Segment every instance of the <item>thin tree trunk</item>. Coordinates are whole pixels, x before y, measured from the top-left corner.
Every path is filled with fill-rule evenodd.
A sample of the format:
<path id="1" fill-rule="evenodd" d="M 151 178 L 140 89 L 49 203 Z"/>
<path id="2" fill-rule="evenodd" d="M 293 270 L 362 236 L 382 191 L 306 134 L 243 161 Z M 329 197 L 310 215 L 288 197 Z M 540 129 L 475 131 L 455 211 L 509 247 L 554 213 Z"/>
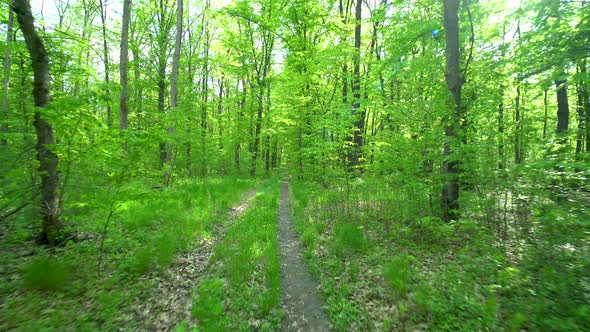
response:
<path id="1" fill-rule="evenodd" d="M 12 0 L 11 5 L 13 10 L 17 17 L 26 45 L 31 57 L 34 76 L 34 85 L 33 89 L 34 103 L 37 108 L 34 117 L 34 124 L 37 136 L 37 142 L 36 147 L 41 179 L 41 201 L 42 229 L 38 239 L 39 243 L 56 245 L 59 241 L 63 227 L 60 217 L 60 206 L 58 190 L 59 184 L 59 179 L 57 171 L 58 163 L 58 156 L 48 147 L 54 144 L 54 140 L 52 127 L 43 117 L 40 109 L 48 106 L 50 102 L 50 90 L 49 57 L 42 41 L 35 29 L 29 0 Z"/>
<path id="2" fill-rule="evenodd" d="M 236 122 L 238 123 L 236 125 L 238 134 L 242 135 L 242 125 L 247 92 L 246 89 L 246 84 L 245 80 L 238 80 L 238 85 L 237 89 L 238 93 L 240 84 L 242 87 L 241 97 L 242 96 L 238 102 L 238 114 Z M 236 169 L 239 173 L 241 168 L 240 161 L 241 145 L 240 141 L 240 137 L 237 137 L 237 141 L 234 147 L 234 161 Z"/>
<path id="3" fill-rule="evenodd" d="M 253 156 L 251 162 L 250 173 L 252 177 L 256 176 L 257 164 L 258 155 L 259 151 L 260 139 L 260 135 L 262 122 L 262 118 L 264 105 L 263 99 L 264 93 L 264 87 L 260 87 L 260 90 L 258 98 L 258 104 L 254 136 L 254 141 L 252 149 Z"/>
<path id="4" fill-rule="evenodd" d="M 178 79 L 179 71 L 180 55 L 182 40 L 183 29 L 182 25 L 183 21 L 183 0 L 177 0 L 176 25 L 176 31 L 175 46 L 174 50 L 171 74 L 170 89 L 170 98 L 171 108 L 173 109 L 177 107 L 178 93 Z"/>
<path id="5" fill-rule="evenodd" d="M 6 42 L 6 50 L 4 68 L 3 90 L 2 109 L 3 115 L 2 113 L 3 122 L 0 126 L 0 134 L 4 134 L 8 132 L 8 123 L 7 123 L 9 116 L 9 85 L 10 79 L 11 57 L 11 45 L 13 32 L 13 28 L 14 16 L 12 11 L 9 11 L 9 18 L 7 27 Z M 0 141 L 0 145 L 7 145 L 7 140 L 4 136 Z"/>
<path id="6" fill-rule="evenodd" d="M 205 39 L 204 50 L 205 54 L 202 75 L 202 83 L 201 87 L 202 91 L 201 118 L 201 166 L 200 175 L 206 178 L 208 170 L 208 161 L 207 157 L 208 153 L 207 138 L 207 132 L 209 127 L 208 122 L 208 109 L 209 95 L 208 91 L 209 87 L 208 85 L 209 77 L 209 53 L 210 41 L 209 20 L 206 20 L 203 28 L 205 31 Z M 208 2 L 207 3 L 207 9 L 208 7 Z"/>
<path id="7" fill-rule="evenodd" d="M 578 120 L 576 143 L 576 154 L 579 154 L 584 151 L 585 136 L 586 128 L 585 118 L 584 99 L 584 95 L 585 85 L 583 81 L 581 81 L 576 85 L 577 103 L 576 107 L 577 111 L 577 122 Z M 583 63 L 578 66 L 578 72 L 581 76 L 582 74 Z"/>
<path id="8" fill-rule="evenodd" d="M 459 0 L 444 0 L 444 23 L 446 34 L 446 45 L 445 49 L 446 67 L 446 73 L 445 73 L 448 90 L 452 98 L 451 102 L 452 114 L 451 119 L 448 119 L 445 127 L 444 158 L 442 169 L 445 181 L 442 191 L 441 204 L 443 212 L 443 218 L 448 221 L 455 220 L 459 217 L 459 175 L 460 171 L 458 159 L 452 145 L 461 143 L 458 131 L 462 115 L 461 92 L 463 81 L 460 70 L 460 51 L 458 9 Z"/>
<path id="9" fill-rule="evenodd" d="M 521 146 L 521 142 L 520 138 L 521 134 L 521 107 L 520 103 L 521 99 L 520 78 L 518 80 L 516 88 L 515 107 L 515 141 L 514 160 L 517 165 L 521 163 L 522 161 Z"/>
<path id="10" fill-rule="evenodd" d="M 499 137 L 498 154 L 499 160 L 498 165 L 498 169 L 502 170 L 506 168 L 505 155 L 504 132 L 505 132 L 504 125 L 504 104 L 503 100 L 504 96 L 504 88 L 503 84 L 500 88 L 501 94 L 501 99 L 500 103 L 498 107 L 498 127 Z"/>
<path id="11" fill-rule="evenodd" d="M 128 42 L 129 26 L 131 7 L 131 0 L 124 0 L 123 6 L 122 29 L 120 48 L 120 83 L 121 85 L 119 119 L 119 128 L 123 137 L 125 131 L 128 127 L 128 52 Z M 125 154 L 128 148 L 126 140 L 123 140 L 123 148 Z M 135 62 L 138 59 L 134 59 Z"/>
<path id="12" fill-rule="evenodd" d="M 583 93 L 584 105 L 585 120 L 586 128 L 586 135 L 585 140 L 586 152 L 590 152 L 590 94 L 588 90 L 588 85 L 584 83 L 584 88 L 582 92 Z M 587 72 L 587 62 L 585 58 L 582 62 L 582 71 L 584 77 Z"/>
<path id="13" fill-rule="evenodd" d="M 499 160 L 498 165 L 498 169 L 503 170 L 506 168 L 505 150 L 505 146 L 504 135 L 505 129 L 504 118 L 505 108 L 504 101 L 505 87 L 502 83 L 500 86 L 500 102 L 498 106 L 498 131 L 499 135 L 498 142 L 499 140 L 498 149 L 498 156 Z M 505 26 L 503 32 L 503 38 L 502 43 L 500 47 L 501 51 L 501 59 L 504 60 L 505 56 L 505 44 L 504 40 L 505 34 Z"/>
<path id="14" fill-rule="evenodd" d="M 102 0 L 99 0 L 99 5 L 101 13 L 102 33 L 104 65 L 105 79 L 106 86 L 107 92 L 106 90 L 107 95 L 110 94 L 110 87 L 109 64 L 109 56 L 107 40 L 106 31 L 107 3 Z M 107 116 L 107 123 L 109 128 L 111 128 L 113 124 L 113 120 L 112 111 L 110 103 L 107 98 L 106 104 Z"/>

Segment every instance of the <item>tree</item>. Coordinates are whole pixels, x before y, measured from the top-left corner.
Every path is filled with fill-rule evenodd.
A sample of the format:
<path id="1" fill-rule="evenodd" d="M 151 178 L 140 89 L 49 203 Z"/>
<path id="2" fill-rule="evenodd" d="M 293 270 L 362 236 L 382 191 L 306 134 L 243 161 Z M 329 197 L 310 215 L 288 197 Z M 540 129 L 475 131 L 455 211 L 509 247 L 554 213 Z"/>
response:
<path id="1" fill-rule="evenodd" d="M 107 15 L 107 5 L 106 1 L 99 0 L 99 7 L 101 20 L 103 48 L 104 77 L 107 91 L 108 95 L 110 88 L 110 78 L 109 71 L 110 73 L 109 62 L 109 51 L 107 41 L 106 25 Z M 107 126 L 112 127 L 113 123 L 113 119 L 111 105 L 109 100 L 107 100 L 106 111 L 107 109 Z"/>
<path id="2" fill-rule="evenodd" d="M 354 52 L 353 59 L 353 82 L 352 86 L 353 98 L 353 106 L 352 113 L 354 120 L 351 153 L 350 151 L 348 163 L 350 167 L 358 166 L 360 163 L 366 114 L 364 110 L 361 110 L 361 83 L 360 76 L 361 54 L 361 32 L 362 0 L 357 0 L 355 8 Z"/>
<path id="3" fill-rule="evenodd" d="M 445 57 L 446 61 L 446 73 L 445 73 L 447 88 L 451 96 L 450 104 L 452 113 L 446 120 L 445 130 L 444 155 L 442 170 L 445 179 L 445 183 L 442 190 L 442 195 L 441 199 L 443 212 L 443 216 L 445 220 L 454 220 L 458 218 L 459 214 L 459 160 L 453 146 L 460 143 L 459 133 L 462 115 L 461 90 L 463 83 L 463 78 L 460 71 L 460 50 L 459 37 L 458 0 L 444 0 L 444 22 L 446 37 Z"/>
<path id="4" fill-rule="evenodd" d="M 129 26 L 131 7 L 131 0 L 124 0 L 123 7 L 122 30 L 120 48 L 120 85 L 121 85 L 119 117 L 120 118 L 119 127 L 122 136 L 124 132 L 128 127 L 128 68 L 128 44 Z M 128 150 L 126 140 L 123 144 L 124 151 Z"/>
<path id="5" fill-rule="evenodd" d="M 34 76 L 33 94 L 35 108 L 34 121 L 37 137 L 36 149 L 41 181 L 41 194 L 40 209 L 42 217 L 42 229 L 37 242 L 44 244 L 55 245 L 59 243 L 63 225 L 60 219 L 60 204 L 58 192 L 59 180 L 57 170 L 59 158 L 51 149 L 54 142 L 53 127 L 48 123 L 43 114 L 43 109 L 46 109 L 50 102 L 50 87 L 49 58 L 43 42 L 36 31 L 29 0 L 14 0 L 11 4 L 12 9 L 16 15 L 25 40 L 26 46 L 31 57 Z"/>
<path id="6" fill-rule="evenodd" d="M 5 121 L 8 121 L 9 103 L 9 85 L 10 79 L 11 57 L 11 44 L 13 33 L 13 23 L 14 19 L 13 12 L 9 10 L 9 16 L 7 28 L 6 39 L 6 50 L 4 68 L 3 86 L 2 107 L 3 116 Z M 4 133 L 8 132 L 8 124 L 5 122 L 0 125 L 0 133 Z M 4 137 L 0 139 L 0 145 L 6 145 L 8 140 Z"/>
<path id="7" fill-rule="evenodd" d="M 183 0 L 177 0 L 176 20 L 176 34 L 174 51 L 172 63 L 170 86 L 170 106 L 172 112 L 176 111 L 178 100 L 178 79 L 180 59 L 180 55 L 183 32 L 182 26 L 183 20 Z M 173 148 L 170 143 L 167 150 L 166 162 L 172 167 L 166 173 L 164 181 L 164 185 L 168 186 L 170 183 L 174 166 L 172 160 Z M 169 134 L 173 134 L 175 131 L 175 127 L 171 126 L 167 128 Z"/>

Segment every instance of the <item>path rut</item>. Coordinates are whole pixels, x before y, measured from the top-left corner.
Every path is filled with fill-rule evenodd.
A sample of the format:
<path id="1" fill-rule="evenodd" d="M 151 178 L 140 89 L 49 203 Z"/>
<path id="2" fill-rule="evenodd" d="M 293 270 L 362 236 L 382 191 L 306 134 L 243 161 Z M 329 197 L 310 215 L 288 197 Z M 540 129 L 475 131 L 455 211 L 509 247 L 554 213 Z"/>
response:
<path id="1" fill-rule="evenodd" d="M 142 330 L 151 331 L 172 331 L 178 323 L 184 320 L 192 327 L 191 317 L 191 309 L 193 301 L 192 292 L 198 285 L 208 269 L 215 246 L 220 238 L 222 238 L 229 224 L 237 219 L 245 212 L 255 195 L 256 190 L 250 190 L 244 194 L 241 202 L 229 209 L 228 222 L 222 224 L 213 239 L 202 239 L 198 247 L 192 250 L 182 253 L 176 257 L 175 261 L 163 275 L 149 276 L 157 279 L 156 284 L 147 297 L 135 305 L 135 312 L 130 318 L 136 321 Z"/>
<path id="2" fill-rule="evenodd" d="M 279 236 L 281 255 L 282 308 L 285 314 L 282 324 L 282 331 L 330 331 L 330 325 L 326 316 L 323 311 L 323 303 L 316 292 L 317 287 L 301 256 L 300 243 L 291 221 L 290 204 L 290 195 L 288 182 L 286 180 L 281 183 L 281 199 L 279 209 Z"/>

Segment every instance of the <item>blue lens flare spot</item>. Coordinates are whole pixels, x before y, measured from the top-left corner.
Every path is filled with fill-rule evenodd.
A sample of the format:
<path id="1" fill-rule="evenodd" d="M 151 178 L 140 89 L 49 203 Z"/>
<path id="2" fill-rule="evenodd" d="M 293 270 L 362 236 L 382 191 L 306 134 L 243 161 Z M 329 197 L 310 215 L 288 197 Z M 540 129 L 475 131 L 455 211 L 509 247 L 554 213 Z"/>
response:
<path id="1" fill-rule="evenodd" d="M 433 37 L 437 37 L 438 36 L 440 31 L 438 30 L 440 29 L 436 29 L 432 31 L 432 35 Z"/>

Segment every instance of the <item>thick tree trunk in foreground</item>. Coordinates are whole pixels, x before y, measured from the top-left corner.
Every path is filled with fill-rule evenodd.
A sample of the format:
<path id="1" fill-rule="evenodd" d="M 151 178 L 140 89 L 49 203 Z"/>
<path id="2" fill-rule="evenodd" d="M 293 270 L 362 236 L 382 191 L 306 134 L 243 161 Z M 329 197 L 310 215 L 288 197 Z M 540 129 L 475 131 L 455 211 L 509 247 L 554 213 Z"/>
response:
<path id="1" fill-rule="evenodd" d="M 446 34 L 446 46 L 445 50 L 446 66 L 446 78 L 447 86 L 452 98 L 452 116 L 446 120 L 445 132 L 444 155 L 442 170 L 445 181 L 442 191 L 441 200 L 442 211 L 444 220 L 456 220 L 459 216 L 459 175 L 460 171 L 456 153 L 453 149 L 453 144 L 460 144 L 459 134 L 462 105 L 461 104 L 461 90 L 463 82 L 461 75 L 459 66 L 460 60 L 459 35 L 458 6 L 459 0 L 444 0 L 444 23 Z"/>
<path id="2" fill-rule="evenodd" d="M 123 7 L 122 30 L 120 48 L 120 73 L 121 95 L 120 93 L 119 127 L 122 136 L 124 130 L 128 129 L 128 51 L 128 42 L 131 0 L 124 0 Z M 123 150 L 126 152 L 127 148 L 127 142 L 123 141 Z"/>
<path id="3" fill-rule="evenodd" d="M 39 243 L 54 245 L 58 243 L 63 226 L 59 218 L 60 208 L 58 190 L 59 180 L 57 171 L 58 156 L 48 148 L 55 143 L 51 125 L 43 118 L 39 109 L 47 107 L 50 101 L 50 92 L 49 57 L 42 41 L 35 30 L 29 0 L 13 0 L 11 4 L 13 10 L 16 15 L 25 40 L 26 45 L 31 57 L 34 76 L 34 85 L 33 89 L 34 103 L 37 108 L 34 115 L 34 124 L 37 136 L 36 148 L 41 180 L 41 201 L 42 229 L 38 239 Z"/>

